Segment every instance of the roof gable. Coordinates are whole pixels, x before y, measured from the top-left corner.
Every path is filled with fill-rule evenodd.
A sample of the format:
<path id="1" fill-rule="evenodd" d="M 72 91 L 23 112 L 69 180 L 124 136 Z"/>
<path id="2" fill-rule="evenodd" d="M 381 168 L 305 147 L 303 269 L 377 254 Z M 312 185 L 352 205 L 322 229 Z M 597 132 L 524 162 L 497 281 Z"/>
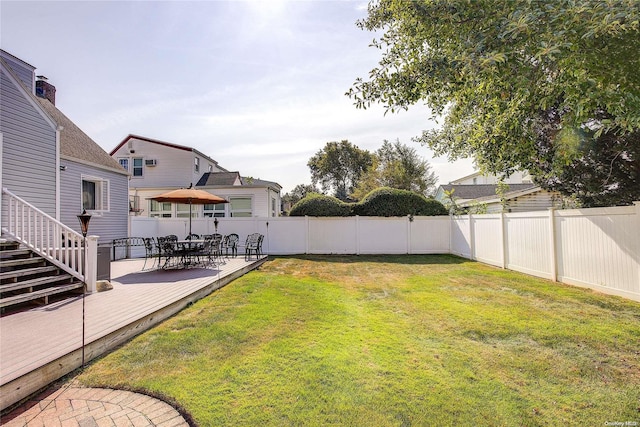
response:
<path id="1" fill-rule="evenodd" d="M 60 156 L 77 160 L 81 162 L 112 170 L 119 173 L 128 174 L 126 170 L 122 168 L 118 162 L 110 156 L 94 141 L 58 109 L 48 100 L 43 98 L 36 98 L 44 110 L 62 129 L 60 132 Z"/>

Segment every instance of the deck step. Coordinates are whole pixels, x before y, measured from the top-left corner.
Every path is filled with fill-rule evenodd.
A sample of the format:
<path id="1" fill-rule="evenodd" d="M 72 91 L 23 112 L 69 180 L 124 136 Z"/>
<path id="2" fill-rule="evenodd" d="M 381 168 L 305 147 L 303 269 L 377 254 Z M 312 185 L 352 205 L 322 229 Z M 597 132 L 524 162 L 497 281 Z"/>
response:
<path id="1" fill-rule="evenodd" d="M 46 305 L 50 296 L 83 288 L 84 284 L 81 282 L 74 282 L 74 283 L 47 288 L 14 296 L 4 298 L 0 298 L 0 308 L 2 308 L 43 298 Z"/>
<path id="2" fill-rule="evenodd" d="M 57 276 L 51 276 L 41 277 L 23 281 L 13 283 L 9 283 L 0 285 L 0 294 L 18 290 L 30 288 L 34 288 L 39 286 L 43 286 L 60 282 L 72 280 L 73 276 L 69 274 L 62 274 Z"/>
<path id="3" fill-rule="evenodd" d="M 14 267 L 18 267 L 32 265 L 46 265 L 45 259 L 40 258 L 20 258 L 16 259 L 4 260 L 0 261 L 0 268 Z"/>
<path id="4" fill-rule="evenodd" d="M 23 256 L 31 256 L 33 252 L 29 249 L 11 249 L 9 250 L 4 250 L 0 251 L 0 260 L 4 260 Z"/>
<path id="5" fill-rule="evenodd" d="M 30 268 L 20 270 L 10 271 L 0 273 L 0 280 L 10 279 L 15 278 L 33 275 L 47 273 L 51 273 L 57 271 L 58 269 L 57 267 L 52 265 L 42 267 Z"/>

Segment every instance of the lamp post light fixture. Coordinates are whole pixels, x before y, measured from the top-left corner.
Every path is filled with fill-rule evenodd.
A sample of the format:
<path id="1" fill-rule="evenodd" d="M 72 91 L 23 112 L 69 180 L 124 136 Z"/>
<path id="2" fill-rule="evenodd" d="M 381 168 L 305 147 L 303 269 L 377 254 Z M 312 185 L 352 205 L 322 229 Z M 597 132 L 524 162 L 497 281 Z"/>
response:
<path id="1" fill-rule="evenodd" d="M 77 217 L 80 223 L 81 231 L 83 238 L 82 247 L 83 277 L 82 306 L 82 366 L 84 369 L 85 363 L 85 305 L 86 283 L 86 238 L 88 231 L 89 223 L 92 216 L 86 212 L 86 209 L 83 209 L 83 212 L 79 215 Z"/>
<path id="2" fill-rule="evenodd" d="M 215 217 L 213 223 L 214 221 L 215 232 L 217 235 L 219 221 L 217 217 Z"/>
<path id="3" fill-rule="evenodd" d="M 76 215 L 80 223 L 81 227 L 81 233 L 85 239 L 88 232 L 89 223 L 91 218 L 91 215 L 87 213 L 85 208 L 80 215 Z"/>

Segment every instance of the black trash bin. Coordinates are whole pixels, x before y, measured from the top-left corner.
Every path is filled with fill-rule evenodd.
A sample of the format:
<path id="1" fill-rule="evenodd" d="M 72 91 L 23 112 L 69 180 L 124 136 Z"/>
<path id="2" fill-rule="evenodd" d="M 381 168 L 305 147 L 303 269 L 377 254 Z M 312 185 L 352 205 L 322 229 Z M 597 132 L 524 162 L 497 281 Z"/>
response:
<path id="1" fill-rule="evenodd" d="M 111 245 L 98 245 L 97 252 L 97 275 L 96 280 L 101 281 L 103 280 L 110 281 L 111 275 L 110 265 L 111 263 Z"/>

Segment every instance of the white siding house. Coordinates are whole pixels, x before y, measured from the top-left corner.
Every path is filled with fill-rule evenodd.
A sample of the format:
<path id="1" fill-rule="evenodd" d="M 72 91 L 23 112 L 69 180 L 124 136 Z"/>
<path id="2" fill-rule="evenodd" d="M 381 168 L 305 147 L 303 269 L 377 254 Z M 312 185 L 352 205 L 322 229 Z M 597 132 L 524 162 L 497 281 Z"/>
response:
<path id="1" fill-rule="evenodd" d="M 128 234 L 128 173 L 88 136 L 55 106 L 55 87 L 41 79 L 36 81 L 34 67 L 0 49 L 1 86 L 0 107 L 0 152 L 2 156 L 2 186 L 11 192 L 74 230 L 79 231 L 78 215 L 84 209 L 92 215 L 89 234 L 99 236 L 99 242 L 105 243 Z"/>
<path id="2" fill-rule="evenodd" d="M 180 218 L 189 216 L 189 207 L 185 205 L 155 202 L 149 198 L 171 190 L 193 186 L 225 198 L 230 203 L 208 206 L 192 206 L 192 217 L 271 217 L 280 215 L 280 196 L 281 186 L 274 182 L 242 177 L 238 171 L 231 172 L 219 165 L 217 161 L 193 148 L 130 134 L 111 151 L 111 156 L 130 172 L 129 194 L 131 214 L 164 218 Z"/>
<path id="3" fill-rule="evenodd" d="M 0 151 L 2 155 L 1 185 L 54 218 L 58 218 L 58 165 L 59 139 L 58 126 L 42 109 L 34 95 L 35 81 L 35 67 L 5 52 L 0 50 Z M 2 210 L 7 209 L 3 203 Z"/>
<path id="4" fill-rule="evenodd" d="M 515 172 L 509 177 L 504 179 L 504 183 L 509 186 L 502 197 L 498 194 L 499 177 L 495 175 L 489 175 L 476 172 L 475 173 L 450 182 L 446 185 L 440 185 L 437 190 L 435 198 L 446 206 L 450 203 L 445 192 L 451 192 L 456 204 L 460 208 L 482 207 L 484 212 L 489 213 L 512 212 L 521 212 L 545 210 L 551 207 L 561 207 L 563 203 L 563 197 L 557 192 L 551 192 L 543 189 L 533 183 L 530 175 L 526 172 Z"/>

